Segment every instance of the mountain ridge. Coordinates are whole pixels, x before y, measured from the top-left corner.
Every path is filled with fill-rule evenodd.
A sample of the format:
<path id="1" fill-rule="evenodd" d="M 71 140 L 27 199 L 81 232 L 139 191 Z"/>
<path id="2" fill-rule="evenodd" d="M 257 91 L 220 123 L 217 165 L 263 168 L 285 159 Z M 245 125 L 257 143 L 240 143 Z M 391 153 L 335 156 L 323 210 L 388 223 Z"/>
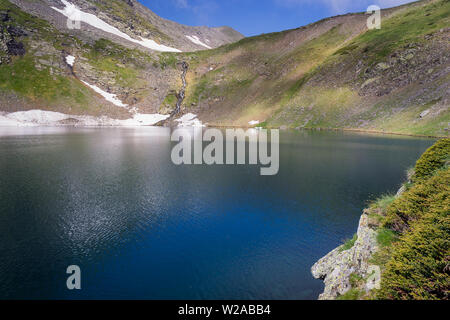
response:
<path id="1" fill-rule="evenodd" d="M 383 21 L 381 30 L 367 30 L 366 23 L 367 16 L 360 14 L 351 14 L 329 18 L 301 28 L 246 39 L 211 52 L 203 53 L 205 57 L 197 60 L 200 66 L 199 75 L 191 75 L 191 85 L 187 95 L 187 101 L 193 103 L 190 109 L 212 125 L 225 125 L 243 126 L 255 119 L 265 127 L 280 128 L 336 128 L 423 135 L 447 135 L 449 118 L 448 99 L 448 64 L 449 52 L 448 41 L 449 1 L 423 1 L 382 11 Z M 229 93 L 234 77 L 241 89 Z M 209 71 L 205 64 L 217 66 L 214 71 Z M 222 62 L 233 55 L 233 63 Z"/>
<path id="2" fill-rule="evenodd" d="M 60 14 L 62 10 L 70 5 L 74 5 L 85 13 L 94 15 L 133 38 L 139 37 L 152 39 L 159 43 L 166 45 L 175 47 L 182 51 L 193 51 L 205 48 L 196 44 L 189 40 L 187 36 L 197 36 L 205 41 L 208 40 L 211 47 L 215 47 L 244 38 L 241 34 L 228 27 L 211 28 L 202 26 L 198 27 L 185 26 L 169 20 L 160 17 L 136 0 L 113 0 L 109 1 L 101 0 L 74 0 L 70 1 L 62 0 L 39 0 L 31 2 L 24 0 L 10 0 L 15 4 L 25 11 L 49 21 L 56 26 L 58 30 L 66 32 L 74 32 L 78 37 L 86 30 L 92 33 L 90 36 L 96 38 L 104 38 L 118 42 L 123 45 L 129 47 L 133 47 L 130 43 L 114 36 L 113 38 L 109 32 L 101 32 L 97 29 L 82 22 L 80 32 L 76 32 L 67 28 L 67 17 Z"/>
<path id="3" fill-rule="evenodd" d="M 63 56 L 69 54 L 76 57 L 71 76 L 95 85 L 108 93 L 116 94 L 130 110 L 117 110 L 100 107 L 98 99 L 85 92 L 85 96 L 96 101 L 94 108 L 89 102 L 82 107 L 75 101 L 72 107 L 45 103 L 44 110 L 128 118 L 133 116 L 132 109 L 142 113 L 157 113 L 170 116 L 177 107 L 178 93 L 183 85 L 181 75 L 183 62 L 188 63 L 186 94 L 180 114 L 191 113 L 210 126 L 259 126 L 277 128 L 336 128 L 433 136 L 448 135 L 449 111 L 448 105 L 449 49 L 448 44 L 449 0 L 428 0 L 382 10 L 382 30 L 366 30 L 367 15 L 356 13 L 327 18 L 309 25 L 290 30 L 246 38 L 210 50 L 176 53 L 147 50 L 124 39 L 92 37 L 89 30 L 68 34 L 74 43 L 64 47 L 58 44 L 52 54 L 60 66 L 67 70 Z M 135 30 L 133 39 L 155 36 L 155 31 L 147 31 L 146 35 Z M 6 83 L 3 95 L 18 94 L 12 84 Z M 32 104 L 17 109 L 30 109 L 34 102 L 44 100 L 35 93 Z M 41 4 L 58 4 L 62 1 L 39 0 Z M 34 59 L 43 52 L 28 52 L 29 59 Z M 30 94 L 19 94 L 18 99 L 30 100 Z M 100 0 L 91 1 L 80 0 L 76 3 L 104 3 Z M 189 39 L 185 35 L 186 40 L 194 45 L 195 38 Z M 115 0 L 111 4 L 128 2 Z M 205 38 L 197 38 L 204 45 Z M 36 37 L 43 38 L 38 30 Z M 17 4 L 24 0 L 12 0 Z M 90 11 L 88 4 L 83 10 Z M 3 111 L 13 111 L 3 107 Z"/>

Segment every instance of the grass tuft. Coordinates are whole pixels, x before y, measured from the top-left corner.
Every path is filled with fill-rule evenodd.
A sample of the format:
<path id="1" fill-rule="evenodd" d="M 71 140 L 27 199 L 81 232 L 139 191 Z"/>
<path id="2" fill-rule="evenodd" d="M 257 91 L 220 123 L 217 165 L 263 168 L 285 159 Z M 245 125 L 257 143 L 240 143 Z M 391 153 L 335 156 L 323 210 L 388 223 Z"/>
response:
<path id="1" fill-rule="evenodd" d="M 344 242 L 344 244 L 340 247 L 339 251 L 342 252 L 351 249 L 354 245 L 356 241 L 358 238 L 357 234 L 355 234 L 352 239 L 349 239 Z"/>
<path id="2" fill-rule="evenodd" d="M 363 293 L 362 291 L 358 289 L 353 288 L 344 294 L 339 296 L 338 296 L 336 300 L 357 300 L 361 297 Z"/>
<path id="3" fill-rule="evenodd" d="M 371 206 L 373 208 L 377 208 L 381 209 L 384 214 L 391 203 L 392 204 L 395 199 L 395 195 L 387 194 L 385 194 L 383 195 L 372 203 Z"/>
<path id="4" fill-rule="evenodd" d="M 382 247 L 390 246 L 397 238 L 397 234 L 392 230 L 385 228 L 381 228 L 378 230 L 377 237 L 377 243 Z"/>

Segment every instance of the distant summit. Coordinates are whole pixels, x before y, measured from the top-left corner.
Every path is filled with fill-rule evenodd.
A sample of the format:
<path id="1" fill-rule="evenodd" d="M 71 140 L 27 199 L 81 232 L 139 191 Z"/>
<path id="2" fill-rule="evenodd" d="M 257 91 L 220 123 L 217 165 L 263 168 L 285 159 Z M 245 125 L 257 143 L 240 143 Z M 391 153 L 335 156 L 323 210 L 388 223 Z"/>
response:
<path id="1" fill-rule="evenodd" d="M 242 39 L 243 35 L 229 27 L 210 28 L 202 26 L 196 27 L 186 26 L 161 18 L 149 9 L 135 0 L 39 0 L 35 1 L 17 0 L 10 1 L 25 11 L 48 21 L 57 27 L 60 31 L 73 33 L 79 35 L 81 31 L 86 31 L 86 35 L 94 39 L 105 38 L 126 46 L 133 46 L 137 45 L 151 50 L 163 52 L 179 52 L 194 51 L 217 47 Z M 71 26 L 67 24 L 67 19 L 80 20 L 80 24 Z"/>

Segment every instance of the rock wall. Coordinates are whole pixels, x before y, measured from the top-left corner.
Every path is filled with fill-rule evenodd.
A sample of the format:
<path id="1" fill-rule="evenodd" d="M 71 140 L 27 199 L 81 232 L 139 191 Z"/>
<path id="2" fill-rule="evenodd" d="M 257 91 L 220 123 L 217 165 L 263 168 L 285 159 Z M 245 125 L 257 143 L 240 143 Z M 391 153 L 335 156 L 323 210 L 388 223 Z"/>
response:
<path id="1" fill-rule="evenodd" d="M 23 30 L 9 24 L 10 20 L 10 15 L 6 12 L 0 12 L 0 65 L 3 63 L 9 63 L 12 56 L 21 56 L 25 54 L 25 48 L 22 42 L 18 42 L 15 38 L 25 36 L 28 34 Z"/>
<path id="2" fill-rule="evenodd" d="M 319 300 L 333 300 L 346 293 L 352 288 L 351 283 L 351 275 L 354 274 L 365 280 L 364 291 L 367 293 L 375 288 L 379 290 L 381 281 L 381 272 L 379 266 L 371 264 L 370 260 L 374 253 L 378 251 L 377 236 L 377 230 L 380 226 L 379 220 L 370 217 L 371 210 L 365 209 L 359 222 L 357 234 L 357 239 L 352 248 L 344 251 L 344 244 L 338 247 L 319 260 L 311 269 L 312 274 L 314 278 L 323 280 L 325 284 L 324 292 L 319 296 Z M 407 190 L 404 184 L 398 191 L 395 197 L 398 198 Z M 414 170 L 410 170 L 407 174 L 407 182 L 411 183 L 412 176 L 414 175 Z"/>
<path id="3" fill-rule="evenodd" d="M 370 258 L 378 249 L 376 237 L 376 225 L 372 224 L 367 211 L 364 211 L 359 223 L 357 234 L 358 237 L 353 247 L 347 250 L 343 250 L 343 246 L 338 247 L 317 262 L 311 269 L 312 273 L 315 278 L 324 280 L 325 284 L 325 290 L 319 297 L 320 300 L 332 300 L 346 293 L 351 289 L 350 278 L 351 274 L 356 274 L 364 278 L 370 275 L 377 267 L 369 263 Z M 372 278 L 366 284 L 366 292 L 379 285 L 379 279 L 374 282 Z"/>

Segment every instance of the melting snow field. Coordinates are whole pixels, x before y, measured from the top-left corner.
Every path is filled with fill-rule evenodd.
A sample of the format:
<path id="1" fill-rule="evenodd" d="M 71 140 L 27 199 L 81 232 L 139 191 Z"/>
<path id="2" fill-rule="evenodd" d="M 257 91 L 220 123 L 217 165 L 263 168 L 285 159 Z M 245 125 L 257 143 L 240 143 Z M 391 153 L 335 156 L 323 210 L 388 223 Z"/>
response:
<path id="1" fill-rule="evenodd" d="M 170 117 L 170 115 L 154 114 L 142 114 L 136 113 L 132 119 L 124 120 L 120 120 L 122 126 L 133 126 L 152 125 L 156 124 L 161 121 L 165 120 Z"/>
<path id="2" fill-rule="evenodd" d="M 41 124 L 49 124 L 61 121 L 67 119 L 68 117 L 67 115 L 57 112 L 37 110 L 32 110 L 28 111 L 23 111 L 11 113 L 6 115 L 5 117 L 18 123 L 24 122 L 34 124 L 32 123 Z"/>
<path id="3" fill-rule="evenodd" d="M 187 38 L 192 42 L 198 45 L 200 45 L 209 49 L 213 49 L 212 48 L 201 41 L 200 40 L 197 36 L 193 35 L 194 36 L 188 36 L 186 35 Z"/>
<path id="4" fill-rule="evenodd" d="M 197 115 L 190 113 L 189 113 L 185 115 L 176 120 L 179 124 L 180 127 L 205 127 L 199 119 L 197 119 Z"/>
<path id="5" fill-rule="evenodd" d="M 54 7 L 50 7 L 59 12 L 70 19 L 74 21 L 80 21 L 88 24 L 103 31 L 116 35 L 123 38 L 127 40 L 156 51 L 167 52 L 181 52 L 180 50 L 166 46 L 158 44 L 154 40 L 146 39 L 140 37 L 141 40 L 137 40 L 132 38 L 127 34 L 126 34 L 90 13 L 86 13 L 77 8 L 74 4 L 64 0 L 60 0 L 65 6 L 65 8 L 61 10 L 61 9 Z"/>
<path id="6" fill-rule="evenodd" d="M 32 126 L 37 125 L 32 123 L 27 123 L 16 120 L 12 118 L 9 118 L 3 114 L 0 114 L 0 127 L 15 127 Z"/>
<path id="7" fill-rule="evenodd" d="M 6 113 L 0 114 L 0 127 L 15 127 L 38 126 L 42 125 L 47 126 L 59 126 L 63 125 L 61 121 L 72 119 L 78 121 L 74 124 L 78 126 L 149 126 L 154 125 L 163 120 L 167 119 L 170 115 L 152 114 L 142 114 L 136 113 L 132 118 L 124 120 L 112 119 L 106 116 L 98 117 L 69 115 L 57 112 L 38 110 L 31 110 L 29 111 L 23 111 L 6 114 Z"/>
<path id="8" fill-rule="evenodd" d="M 122 101 L 118 99 L 116 94 L 112 94 L 105 91 L 94 85 L 92 85 L 84 81 L 82 81 L 83 83 L 105 98 L 108 101 L 119 107 L 127 107 L 128 105 L 123 103 Z"/>
<path id="9" fill-rule="evenodd" d="M 82 83 L 89 87 L 102 96 L 108 101 L 119 107 L 127 107 L 128 105 L 123 103 L 122 101 L 118 99 L 116 94 L 113 94 L 109 93 L 94 85 L 92 85 L 86 82 L 81 80 Z M 75 61 L 75 57 L 71 55 L 70 55 L 66 57 L 66 62 L 68 65 L 73 67 Z"/>

